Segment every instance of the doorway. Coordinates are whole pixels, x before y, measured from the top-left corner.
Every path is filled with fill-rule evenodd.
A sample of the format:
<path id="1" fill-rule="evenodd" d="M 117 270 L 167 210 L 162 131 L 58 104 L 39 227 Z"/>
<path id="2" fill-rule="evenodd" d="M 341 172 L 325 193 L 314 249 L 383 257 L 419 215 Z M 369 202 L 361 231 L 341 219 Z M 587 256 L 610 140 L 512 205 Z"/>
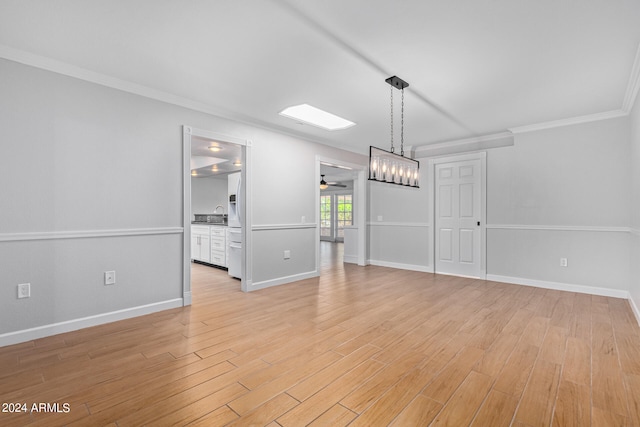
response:
<path id="1" fill-rule="evenodd" d="M 332 242 L 344 242 L 345 231 L 354 225 L 353 208 L 353 190 L 346 189 L 334 192 L 322 190 L 320 198 L 320 236 L 321 240 Z"/>
<path id="2" fill-rule="evenodd" d="M 223 174 L 239 174 L 241 178 L 241 192 L 238 200 L 240 233 L 242 242 L 240 256 L 240 287 L 244 292 L 249 289 L 251 282 L 251 233 L 249 232 L 251 225 L 251 219 L 245 212 L 250 212 L 251 194 L 250 176 L 251 164 L 251 141 L 200 129 L 183 126 L 183 227 L 184 231 L 183 246 L 183 305 L 190 305 L 192 300 L 191 289 L 191 274 L 192 246 L 194 239 L 192 235 L 192 222 L 195 218 L 194 214 L 199 212 L 192 212 L 192 169 L 205 172 L 210 175 Z M 196 163 L 192 162 L 192 147 L 196 144 L 201 145 L 203 141 L 208 143 L 212 147 L 227 149 L 235 154 L 217 154 L 197 156 Z M 212 258 L 208 263 L 226 262 L 226 244 L 216 248 L 209 239 L 210 245 L 208 251 L 213 256 L 219 252 L 220 258 Z M 228 195 L 225 183 L 224 202 L 217 201 L 211 205 L 216 205 L 215 210 L 221 208 L 228 216 L 229 212 Z M 222 241 L 222 236 L 213 236 L 214 242 Z M 198 241 L 206 244 L 207 240 L 201 236 Z"/>
<path id="3" fill-rule="evenodd" d="M 429 161 L 429 174 L 432 178 L 431 195 L 433 218 L 432 222 L 433 264 L 435 273 L 480 278 L 486 278 L 486 229 L 485 225 L 486 211 L 486 153 L 475 153 L 473 154 L 433 159 Z"/>
<path id="4" fill-rule="evenodd" d="M 316 156 L 316 164 L 314 182 L 316 192 L 316 266 L 319 275 L 321 263 L 320 256 L 322 251 L 321 242 L 325 241 L 338 242 L 344 242 L 344 248 L 340 252 L 343 256 L 341 261 L 354 263 L 365 266 L 366 238 L 366 167 L 361 165 L 353 164 L 336 159 Z M 320 189 L 321 174 L 326 176 L 328 188 L 324 190 Z"/>

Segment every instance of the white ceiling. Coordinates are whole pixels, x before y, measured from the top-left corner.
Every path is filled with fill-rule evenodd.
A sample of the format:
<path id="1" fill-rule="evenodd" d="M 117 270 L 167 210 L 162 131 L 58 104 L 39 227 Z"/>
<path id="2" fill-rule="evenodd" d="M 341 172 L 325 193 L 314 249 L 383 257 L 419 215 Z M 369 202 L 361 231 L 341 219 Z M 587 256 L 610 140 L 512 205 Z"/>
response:
<path id="1" fill-rule="evenodd" d="M 211 140 L 195 136 L 191 137 L 191 171 L 196 173 L 195 177 L 199 178 L 224 175 L 241 170 L 242 154 L 242 149 L 239 145 L 223 142 Z M 221 151 L 213 152 L 208 148 L 214 146 L 219 147 Z"/>
<path id="2" fill-rule="evenodd" d="M 353 151 L 367 153 L 369 145 L 389 147 L 389 88 L 384 79 L 395 74 L 411 84 L 406 90 L 405 144 L 419 146 L 497 133 L 523 126 L 621 110 L 635 79 L 632 69 L 640 41 L 640 0 L 471 0 L 459 1 L 411 0 L 388 1 L 372 0 L 221 0 L 199 1 L 152 0 L 57 0 L 1 0 L 0 5 L 0 53 L 20 52 L 58 61 L 198 103 L 223 116 L 268 127 Z M 331 132 L 298 123 L 277 115 L 285 107 L 305 102 L 358 123 L 353 128 Z M 396 90 L 396 113 L 399 117 L 399 94 Z"/>
<path id="3" fill-rule="evenodd" d="M 351 183 L 357 175 L 357 172 L 353 170 L 340 168 L 334 165 L 330 165 L 325 163 L 321 163 L 320 167 L 320 171 L 321 175 L 324 175 L 325 182 L 334 182 L 344 184 Z M 318 177 L 318 181 L 319 183 L 322 177 Z"/>

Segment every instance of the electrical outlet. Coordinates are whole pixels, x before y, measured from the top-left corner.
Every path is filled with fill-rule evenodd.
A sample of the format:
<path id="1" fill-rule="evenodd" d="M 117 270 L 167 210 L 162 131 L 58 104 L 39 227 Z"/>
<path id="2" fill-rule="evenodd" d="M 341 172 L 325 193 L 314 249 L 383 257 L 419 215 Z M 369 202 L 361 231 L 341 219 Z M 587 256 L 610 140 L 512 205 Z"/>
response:
<path id="1" fill-rule="evenodd" d="M 104 274 L 104 284 L 107 285 L 111 285 L 116 283 L 116 278 L 115 271 L 106 271 Z"/>
<path id="2" fill-rule="evenodd" d="M 27 298 L 31 297 L 30 296 L 30 283 L 26 283 L 22 284 L 19 284 L 17 288 L 18 290 L 18 299 Z"/>
<path id="3" fill-rule="evenodd" d="M 560 266 L 563 267 L 567 267 L 568 265 L 568 259 L 566 258 L 560 258 Z"/>
<path id="4" fill-rule="evenodd" d="M 291 251 L 289 250 L 284 250 L 284 259 L 287 260 L 285 259 L 290 259 L 291 255 Z"/>
<path id="5" fill-rule="evenodd" d="M 377 221 L 383 221 L 383 217 L 382 215 L 378 215 L 377 217 Z"/>
<path id="6" fill-rule="evenodd" d="M 302 216 L 301 219 L 301 223 L 304 224 L 306 223 L 306 216 Z"/>

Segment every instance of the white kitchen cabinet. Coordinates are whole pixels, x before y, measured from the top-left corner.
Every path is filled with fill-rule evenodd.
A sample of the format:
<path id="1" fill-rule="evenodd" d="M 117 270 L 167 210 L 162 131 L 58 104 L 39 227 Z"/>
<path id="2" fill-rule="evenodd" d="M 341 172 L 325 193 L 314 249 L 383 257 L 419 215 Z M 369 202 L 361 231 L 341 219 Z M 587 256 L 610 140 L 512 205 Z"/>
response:
<path id="1" fill-rule="evenodd" d="M 211 263 L 217 265 L 225 267 L 227 266 L 226 249 L 226 231 L 227 227 L 211 226 L 210 236 L 211 256 Z"/>
<path id="2" fill-rule="evenodd" d="M 210 226 L 199 226 L 191 226 L 191 259 L 209 263 L 211 261 Z"/>

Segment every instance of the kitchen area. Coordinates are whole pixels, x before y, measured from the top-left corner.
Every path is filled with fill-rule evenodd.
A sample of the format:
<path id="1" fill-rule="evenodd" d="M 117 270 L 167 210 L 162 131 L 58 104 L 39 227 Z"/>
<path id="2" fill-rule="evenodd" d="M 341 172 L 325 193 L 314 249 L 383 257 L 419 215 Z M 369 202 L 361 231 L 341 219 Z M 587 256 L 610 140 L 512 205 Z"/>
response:
<path id="1" fill-rule="evenodd" d="M 241 279 L 242 234 L 241 205 L 242 196 L 241 191 L 242 147 L 230 143 L 220 142 L 194 137 L 192 139 L 191 156 L 191 262 L 227 271 L 230 277 Z"/>

